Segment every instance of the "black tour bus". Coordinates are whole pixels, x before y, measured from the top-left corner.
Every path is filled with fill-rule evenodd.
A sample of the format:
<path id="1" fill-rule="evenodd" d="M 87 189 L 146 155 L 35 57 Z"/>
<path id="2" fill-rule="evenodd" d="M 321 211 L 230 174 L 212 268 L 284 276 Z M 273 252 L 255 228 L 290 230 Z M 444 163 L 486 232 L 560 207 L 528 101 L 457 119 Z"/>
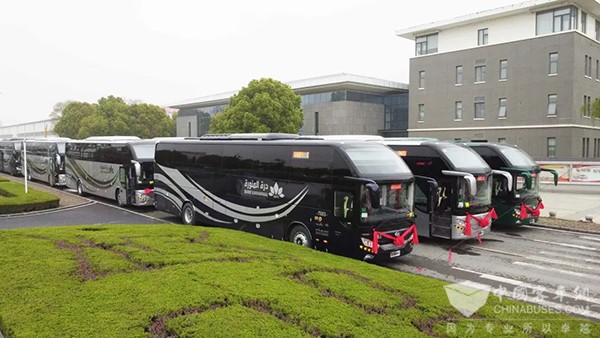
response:
<path id="1" fill-rule="evenodd" d="M 43 139 L 32 139 L 26 140 L 26 149 L 27 171 L 26 176 L 28 180 L 34 179 L 47 182 L 51 186 L 66 186 L 65 163 L 65 153 L 66 143 L 70 138 L 45 138 Z"/>
<path id="2" fill-rule="evenodd" d="M 512 182 L 512 178 L 509 173 L 497 170 L 493 171 L 490 167 L 475 151 L 464 145 L 432 139 L 384 138 L 383 143 L 395 150 L 398 155 L 402 157 L 414 174 L 431 177 L 437 181 L 437 199 L 430 203 L 428 190 L 430 185 L 422 186 L 418 181 L 415 190 L 415 208 L 417 229 L 421 237 L 435 237 L 458 240 L 481 236 L 491 231 L 491 224 L 496 215 L 491 199 L 493 175 L 499 175 Z"/>
<path id="3" fill-rule="evenodd" d="M 0 171 L 8 173 L 14 176 L 21 174 L 21 158 L 22 146 L 23 138 L 11 138 L 7 139 L 0 140 Z"/>
<path id="4" fill-rule="evenodd" d="M 120 205 L 152 206 L 154 202 L 152 192 L 153 187 L 154 153 L 154 148 L 156 141 L 125 137 L 94 137 L 89 139 L 78 141 L 68 141 L 66 145 L 66 184 L 68 188 L 77 189 L 78 194 L 83 195 L 87 193 L 98 196 L 113 199 Z"/>
<path id="5" fill-rule="evenodd" d="M 159 140 L 156 145 L 155 162 L 155 205 L 158 210 L 181 216 L 183 224 L 202 224 L 246 231 L 268 237 L 291 241 L 304 246 L 365 260 L 378 258 L 389 259 L 407 254 L 418 241 L 412 209 L 414 177 L 404 162 L 389 148 L 374 142 L 348 142 L 305 139 L 293 134 L 234 134 L 230 135 L 217 135 L 185 140 Z"/>
<path id="6" fill-rule="evenodd" d="M 554 177 L 554 185 L 558 184 L 558 173 L 554 170 L 541 168 L 529 154 L 517 146 L 503 143 L 471 142 L 464 143 L 472 148 L 489 164 L 492 169 L 497 169 L 509 172 L 513 178 L 513 183 L 512 187 L 507 186 L 508 182 L 498 177 L 494 178 L 492 193 L 492 201 L 498 217 L 493 223 L 500 225 L 516 225 L 531 224 L 537 222 L 543 205 L 540 195 L 540 171 L 549 171 Z"/>

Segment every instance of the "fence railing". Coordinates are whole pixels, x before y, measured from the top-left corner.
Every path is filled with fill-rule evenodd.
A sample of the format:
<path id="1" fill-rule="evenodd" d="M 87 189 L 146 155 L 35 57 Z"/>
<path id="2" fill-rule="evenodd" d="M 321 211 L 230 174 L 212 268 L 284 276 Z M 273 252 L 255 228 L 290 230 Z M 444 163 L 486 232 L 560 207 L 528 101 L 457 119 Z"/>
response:
<path id="1" fill-rule="evenodd" d="M 552 169 L 557 171 L 559 176 L 559 184 L 563 183 L 570 184 L 600 185 L 600 162 L 565 161 L 536 161 L 543 168 Z M 540 176 L 541 183 L 549 183 L 553 182 L 553 177 L 551 173 L 547 172 L 542 172 Z"/>

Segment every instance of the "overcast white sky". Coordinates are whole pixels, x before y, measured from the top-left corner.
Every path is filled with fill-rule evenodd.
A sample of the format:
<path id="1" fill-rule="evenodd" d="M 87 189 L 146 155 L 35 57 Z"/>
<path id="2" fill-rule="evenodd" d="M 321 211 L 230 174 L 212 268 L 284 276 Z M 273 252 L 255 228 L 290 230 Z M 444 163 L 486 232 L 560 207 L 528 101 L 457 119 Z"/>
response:
<path id="1" fill-rule="evenodd" d="M 409 60 L 414 54 L 414 44 L 395 35 L 396 30 L 521 2 L 517 0 L 426 0 L 412 1 L 390 0 L 305 0 L 301 1 L 243 0 L 196 1 L 182 0 L 114 0 L 92 1 L 70 0 L 8 0 L 0 2 L 0 124 L 4 126 L 47 119 L 55 103 L 68 100 L 92 102 L 109 95 L 163 106 L 198 97 L 238 90 L 254 79 L 268 77 L 285 82 L 344 72 L 407 83 Z"/>

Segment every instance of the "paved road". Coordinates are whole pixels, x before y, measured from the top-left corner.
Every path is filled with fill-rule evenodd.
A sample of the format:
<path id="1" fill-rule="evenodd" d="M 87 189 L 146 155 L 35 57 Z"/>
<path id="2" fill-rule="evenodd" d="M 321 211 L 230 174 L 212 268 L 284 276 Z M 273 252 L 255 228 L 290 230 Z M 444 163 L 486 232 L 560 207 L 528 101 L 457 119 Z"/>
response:
<path id="1" fill-rule="evenodd" d="M 167 221 L 150 217 L 129 209 L 121 208 L 100 202 L 92 200 L 88 203 L 64 209 L 33 213 L 14 216 L 4 216 L 0 217 L 0 229 L 23 228 L 28 228 L 45 226 L 68 225 L 84 225 L 107 224 L 145 224 L 168 223 Z"/>
<path id="2" fill-rule="evenodd" d="M 476 240 L 454 243 L 443 240 L 424 240 L 416 246 L 412 253 L 396 262 L 384 265 L 399 270 L 437 278 L 454 283 L 466 281 L 471 281 L 500 296 L 522 300 L 547 308 L 557 309 L 600 322 L 600 235 L 596 235 L 526 226 L 505 230 L 497 229 L 482 239 L 481 244 Z"/>
<path id="3" fill-rule="evenodd" d="M 574 220 L 584 220 L 588 216 L 592 217 L 594 222 L 600 224 L 600 185 L 588 185 L 560 184 L 559 186 L 545 185 L 541 186 L 540 192 L 545 208 L 542 210 L 541 215 L 547 217 L 551 211 L 555 213 L 558 218 Z"/>

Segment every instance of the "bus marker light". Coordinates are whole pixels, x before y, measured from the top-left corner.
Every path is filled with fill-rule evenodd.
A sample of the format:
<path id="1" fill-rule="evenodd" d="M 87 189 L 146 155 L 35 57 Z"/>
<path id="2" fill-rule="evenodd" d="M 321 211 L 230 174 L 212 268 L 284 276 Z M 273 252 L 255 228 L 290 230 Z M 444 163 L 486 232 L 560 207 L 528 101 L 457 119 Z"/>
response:
<path id="1" fill-rule="evenodd" d="M 329 242 L 327 240 L 323 240 L 323 243 L 327 244 Z"/>
<path id="2" fill-rule="evenodd" d="M 293 154 L 292 158 L 301 159 L 309 159 L 310 155 L 310 153 L 308 152 L 298 151 L 294 151 Z"/>
<path id="3" fill-rule="evenodd" d="M 400 184 L 392 184 L 390 187 L 391 190 L 400 190 L 402 189 L 402 185 Z"/>
<path id="4" fill-rule="evenodd" d="M 407 150 L 399 150 L 395 152 L 398 153 L 396 154 L 402 157 L 407 156 Z"/>
<path id="5" fill-rule="evenodd" d="M 479 182 L 486 181 L 486 177 L 484 176 L 477 176 L 476 180 Z"/>

